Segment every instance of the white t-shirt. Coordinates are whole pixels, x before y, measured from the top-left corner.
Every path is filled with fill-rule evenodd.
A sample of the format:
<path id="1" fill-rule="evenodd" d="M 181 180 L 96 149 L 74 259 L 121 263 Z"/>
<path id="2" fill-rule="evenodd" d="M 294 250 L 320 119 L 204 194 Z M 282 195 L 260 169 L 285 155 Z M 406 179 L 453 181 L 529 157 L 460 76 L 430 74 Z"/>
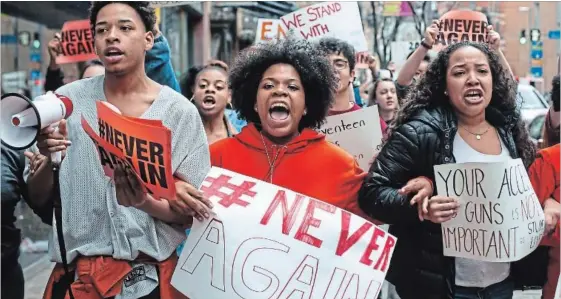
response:
<path id="1" fill-rule="evenodd" d="M 455 261 L 455 266 L 456 272 L 455 281 L 456 285 L 466 287 L 475 287 L 484 288 L 503 281 L 510 275 L 510 262 L 488 262 L 465 258 L 456 257 Z M 481 153 L 472 148 L 459 134 L 456 134 L 453 145 L 453 154 L 457 163 L 476 163 L 501 162 L 512 159 L 508 150 L 501 139 L 502 152 L 498 155 L 490 155 Z"/>

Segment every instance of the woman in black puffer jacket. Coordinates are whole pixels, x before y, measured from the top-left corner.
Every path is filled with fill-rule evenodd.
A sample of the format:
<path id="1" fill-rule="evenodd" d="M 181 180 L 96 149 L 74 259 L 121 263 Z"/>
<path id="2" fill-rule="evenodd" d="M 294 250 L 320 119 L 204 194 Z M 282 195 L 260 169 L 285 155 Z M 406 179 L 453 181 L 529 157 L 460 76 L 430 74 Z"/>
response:
<path id="1" fill-rule="evenodd" d="M 434 182 L 434 165 L 456 163 L 458 141 L 465 151 L 474 149 L 484 155 L 502 155 L 510 159 L 521 158 L 527 168 L 533 162 L 536 152 L 516 108 L 516 86 L 507 70 L 501 65 L 499 56 L 486 45 L 467 42 L 461 42 L 444 49 L 430 66 L 427 72 L 411 91 L 390 129 L 389 138 L 371 168 L 359 196 L 360 207 L 370 216 L 391 225 L 390 232 L 398 238 L 387 279 L 395 285 L 401 299 L 420 298 L 512 298 L 513 287 L 511 277 L 494 284 L 493 277 L 485 278 L 488 284 L 480 288 L 461 288 L 456 285 L 456 259 L 443 256 L 441 228 L 440 223 L 449 220 L 457 210 L 458 204 L 454 199 L 443 199 L 449 203 L 437 207 L 439 195 L 429 199 L 429 214 L 423 214 L 426 220 L 421 221 L 418 216 L 418 208 L 410 203 L 411 197 L 401 194 L 400 188 L 416 177 L 426 177 Z M 506 264 L 501 275 L 509 276 L 513 268 Z M 477 270 L 483 272 L 483 267 Z"/>

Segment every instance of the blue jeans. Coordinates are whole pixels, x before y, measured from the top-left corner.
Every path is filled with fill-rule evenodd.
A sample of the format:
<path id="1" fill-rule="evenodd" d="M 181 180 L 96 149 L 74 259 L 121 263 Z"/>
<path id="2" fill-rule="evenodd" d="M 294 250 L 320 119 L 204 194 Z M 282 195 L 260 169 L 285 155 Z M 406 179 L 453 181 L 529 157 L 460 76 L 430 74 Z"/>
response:
<path id="1" fill-rule="evenodd" d="M 489 286 L 485 288 L 469 287 L 456 286 L 456 291 L 454 297 L 456 299 L 513 299 L 514 286 L 513 282 L 509 278 L 503 281 Z"/>

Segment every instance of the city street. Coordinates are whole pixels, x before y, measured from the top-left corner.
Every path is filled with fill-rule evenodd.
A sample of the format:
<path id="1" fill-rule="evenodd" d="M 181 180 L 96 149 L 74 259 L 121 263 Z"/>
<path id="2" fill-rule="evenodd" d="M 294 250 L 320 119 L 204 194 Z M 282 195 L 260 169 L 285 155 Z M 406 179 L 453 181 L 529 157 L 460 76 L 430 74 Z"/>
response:
<path id="1" fill-rule="evenodd" d="M 36 262 L 31 264 L 26 268 L 24 268 L 24 273 L 26 284 L 25 299 L 37 299 L 42 298 L 43 292 L 54 264 L 49 261 L 46 255 L 37 260 Z M 541 290 L 533 290 L 524 292 L 516 291 L 513 299 L 541 299 Z"/>

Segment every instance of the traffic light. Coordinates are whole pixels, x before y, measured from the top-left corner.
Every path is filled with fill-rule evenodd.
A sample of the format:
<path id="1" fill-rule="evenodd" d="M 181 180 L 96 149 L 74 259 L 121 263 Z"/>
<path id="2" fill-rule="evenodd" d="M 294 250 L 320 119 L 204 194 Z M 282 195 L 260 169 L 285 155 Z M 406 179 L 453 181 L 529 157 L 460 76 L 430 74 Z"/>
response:
<path id="1" fill-rule="evenodd" d="M 530 32 L 530 37 L 532 42 L 537 42 L 541 40 L 541 31 L 538 29 L 532 29 Z"/>
<path id="2" fill-rule="evenodd" d="M 526 29 L 522 29 L 520 33 L 520 44 L 525 44 L 527 42 L 526 33 Z"/>
<path id="3" fill-rule="evenodd" d="M 41 48 L 41 44 L 40 35 L 38 32 L 35 32 L 33 36 L 32 48 L 33 47 L 35 49 L 39 49 Z"/>

